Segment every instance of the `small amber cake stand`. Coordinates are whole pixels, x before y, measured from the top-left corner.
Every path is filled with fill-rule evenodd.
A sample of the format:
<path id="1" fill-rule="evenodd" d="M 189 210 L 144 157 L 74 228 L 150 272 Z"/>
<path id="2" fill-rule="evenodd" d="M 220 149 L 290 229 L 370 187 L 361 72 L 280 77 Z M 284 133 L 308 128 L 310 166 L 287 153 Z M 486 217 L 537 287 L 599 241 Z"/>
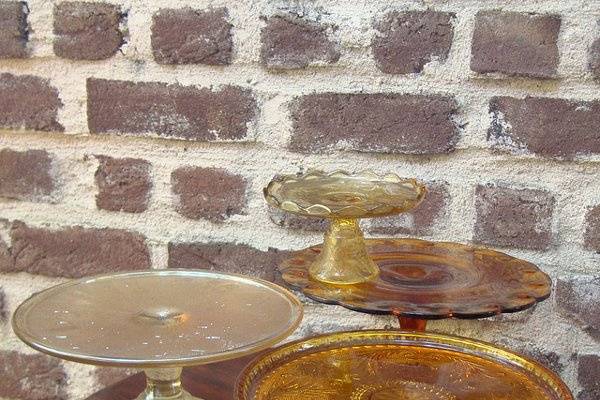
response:
<path id="1" fill-rule="evenodd" d="M 322 250 L 311 262 L 308 272 L 313 280 L 336 285 L 350 285 L 366 282 L 376 278 L 379 272 L 378 268 L 368 255 L 363 235 L 356 219 L 387 216 L 407 211 L 415 207 L 425 195 L 425 187 L 413 179 L 402 179 L 393 174 L 382 176 L 369 172 L 354 174 L 341 171 L 328 173 L 312 170 L 304 174 L 279 176 L 274 178 L 264 190 L 264 194 L 268 203 L 283 210 L 304 216 L 326 218 L 330 220 L 330 227 L 326 233 Z"/>
<path id="2" fill-rule="evenodd" d="M 415 239 L 366 239 L 366 250 L 381 271 L 376 278 L 365 283 L 345 286 L 334 286 L 310 279 L 309 270 L 322 252 L 322 246 L 316 246 L 296 252 L 279 266 L 283 278 L 290 286 L 300 289 L 309 297 L 317 301 L 330 304 L 338 304 L 356 311 L 379 314 L 391 314 L 399 316 L 401 328 L 424 330 L 428 319 L 459 318 L 483 318 L 506 312 L 514 312 L 524 310 L 547 298 L 550 293 L 551 279 L 533 264 L 496 251 L 451 242 L 433 242 Z"/>
<path id="3" fill-rule="evenodd" d="M 563 382 L 552 372 L 534 361 L 486 343 L 459 337 L 427 333 L 392 331 L 361 331 L 338 333 L 306 339 L 281 346 L 255 359 L 241 375 L 236 388 L 234 400 L 573 400 L 573 396 Z"/>
<path id="4" fill-rule="evenodd" d="M 74 281 L 54 287 L 36 294 L 19 306 L 13 317 L 13 329 L 20 339 L 35 349 L 66 360 L 103 366 L 144 369 L 147 379 L 147 387 L 137 400 L 173 400 L 196 399 L 181 388 L 180 376 L 182 367 L 209 363 L 238 357 L 270 347 L 286 337 L 296 328 L 302 317 L 302 307 L 298 300 L 286 290 L 270 283 L 241 276 L 194 270 L 163 270 L 112 274 Z"/>

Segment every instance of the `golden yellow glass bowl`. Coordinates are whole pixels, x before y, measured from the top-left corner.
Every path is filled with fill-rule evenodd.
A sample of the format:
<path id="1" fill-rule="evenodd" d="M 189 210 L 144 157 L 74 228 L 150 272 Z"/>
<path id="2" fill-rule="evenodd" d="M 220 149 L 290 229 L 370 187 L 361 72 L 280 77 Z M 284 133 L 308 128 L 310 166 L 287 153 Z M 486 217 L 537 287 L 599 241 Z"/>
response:
<path id="1" fill-rule="evenodd" d="M 250 364 L 240 376 L 235 389 L 234 400 L 573 400 L 573 396 L 557 375 L 539 364 L 527 358 L 487 343 L 455 336 L 416 332 L 373 330 L 335 333 L 311 338 L 287 344 L 261 355 Z"/>

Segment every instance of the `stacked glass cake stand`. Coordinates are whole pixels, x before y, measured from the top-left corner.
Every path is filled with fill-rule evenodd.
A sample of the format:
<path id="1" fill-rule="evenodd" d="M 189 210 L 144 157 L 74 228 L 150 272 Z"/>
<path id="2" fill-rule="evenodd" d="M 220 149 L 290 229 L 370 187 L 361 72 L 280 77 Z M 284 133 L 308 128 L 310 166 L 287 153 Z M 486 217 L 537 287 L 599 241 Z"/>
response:
<path id="1" fill-rule="evenodd" d="M 365 239 L 357 221 L 361 218 L 380 217 L 410 211 L 427 195 L 423 184 L 391 174 L 383 176 L 368 172 L 357 174 L 310 171 L 304 174 L 275 177 L 264 191 L 269 204 L 302 216 L 326 218 L 331 222 L 323 243 L 297 252 L 279 266 L 284 280 L 290 287 L 319 302 L 340 305 L 359 312 L 397 315 L 402 330 L 369 330 L 335 333 L 299 340 L 260 353 L 238 377 L 234 397 L 240 400 L 574 400 L 570 392 L 558 376 L 538 363 L 513 352 L 477 340 L 426 332 L 426 320 L 446 318 L 479 318 L 527 309 L 550 295 L 551 279 L 534 265 L 499 252 L 454 243 L 404 239 Z M 38 350 L 63 359 L 97 365 L 144 369 L 148 387 L 137 399 L 194 399 L 180 385 L 181 368 L 239 357 L 269 348 L 289 336 L 302 319 L 302 304 L 286 289 L 258 279 L 199 270 L 155 270 L 99 276 L 70 282 L 36 294 L 22 304 L 13 315 L 13 329 L 23 341 Z"/>

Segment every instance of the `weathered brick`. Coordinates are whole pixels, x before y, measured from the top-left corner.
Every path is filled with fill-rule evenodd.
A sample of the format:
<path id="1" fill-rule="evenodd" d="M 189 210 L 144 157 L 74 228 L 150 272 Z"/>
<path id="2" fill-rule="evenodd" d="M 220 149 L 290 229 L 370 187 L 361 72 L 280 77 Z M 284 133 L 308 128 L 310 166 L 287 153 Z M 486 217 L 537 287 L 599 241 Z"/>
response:
<path id="1" fill-rule="evenodd" d="M 578 381 L 582 388 L 582 389 L 577 398 L 579 400 L 596 400 L 600 399 L 600 356 L 593 354 L 587 354 L 578 356 Z"/>
<path id="2" fill-rule="evenodd" d="M 600 79 L 600 38 L 597 38 L 593 43 L 589 50 L 589 68 L 592 73 L 596 79 Z"/>
<path id="3" fill-rule="evenodd" d="M 43 131 L 64 131 L 63 127 L 57 120 L 58 109 L 63 105 L 55 88 L 50 85 L 48 80 L 34 76 L 26 75 L 15 76 L 9 73 L 2 73 L 0 77 L 0 127 L 16 129 L 21 128 Z"/>
<path id="4" fill-rule="evenodd" d="M 454 99 L 449 97 L 393 94 L 348 94 L 324 93 L 304 96 L 296 99 L 291 106 L 294 131 L 289 146 L 291 150 L 304 153 L 315 152 L 326 152 L 334 150 L 351 150 L 363 152 L 417 154 L 441 154 L 453 151 L 459 136 L 459 129 L 452 119 L 458 107 Z"/>
<path id="5" fill-rule="evenodd" d="M 193 64 L 226 65 L 231 63 L 233 46 L 231 30 L 232 26 L 228 21 L 228 14 L 225 8 L 202 11 L 189 8 L 181 9 L 162 9 L 153 16 L 151 42 L 154 58 L 160 64 Z"/>
<path id="6" fill-rule="evenodd" d="M 87 108 L 89 129 L 93 133 L 119 133 L 139 135 L 156 134 L 160 136 L 202 141 L 225 140 L 238 140 L 247 138 L 248 127 L 257 115 L 257 105 L 252 93 L 248 90 L 232 86 L 225 86 L 218 90 L 153 82 L 139 83 L 89 78 L 87 82 Z"/>
<path id="7" fill-rule="evenodd" d="M 470 66 L 472 70 L 481 73 L 490 73 L 497 72 L 506 74 L 542 78 L 551 78 L 556 74 L 559 58 L 557 42 L 561 23 L 560 17 L 552 15 L 543 15 L 496 11 L 479 11 L 476 18 L 472 42 Z"/>
<path id="8" fill-rule="evenodd" d="M 106 156 L 97 156 L 99 162 L 99 166 L 95 174 L 95 180 L 98 187 L 98 193 L 96 196 L 96 204 L 98 208 L 111 211 L 123 211 L 133 213 L 140 213 L 145 211 L 148 205 L 152 183 L 150 175 L 150 163 L 144 160 L 129 158 L 114 158 Z"/>
<path id="9" fill-rule="evenodd" d="M 34 274 L 72 278 L 76 278 L 106 272 L 146 269 L 150 267 L 150 255 L 143 236 L 139 234 L 119 229 L 89 229 L 76 226 L 54 230 L 29 227 L 18 221 L 13 223 L 10 234 L 12 243 L 11 252 L 14 262 L 12 268 L 1 272 L 15 272 L 24 271 Z"/>
<path id="10" fill-rule="evenodd" d="M 544 250 L 549 248 L 552 243 L 552 232 L 551 228 L 555 201 L 552 195 L 547 191 L 532 189 L 520 189 L 487 185 L 479 185 L 476 189 L 476 220 L 473 239 L 475 242 L 494 246 L 503 246 L 537 250 Z"/>
<path id="11" fill-rule="evenodd" d="M 68 381 L 66 373 L 59 360 L 39 353 L 33 354 L 24 354 L 13 351 L 0 351 L 0 380 L 2 383 L 0 386 L 0 398 L 7 398 L 29 400 L 65 400 L 68 398 L 67 387 Z"/>
<path id="12" fill-rule="evenodd" d="M 53 167 L 53 161 L 50 155 L 46 151 L 40 150 L 30 150 L 22 152 L 15 151 L 8 149 L 2 149 L 0 152 L 0 197 L 31 201 L 46 201 L 51 200 L 51 197 L 57 185 L 52 171 Z"/>
<path id="13" fill-rule="evenodd" d="M 2 287 L 0 285 L 0 322 L 5 321 L 6 321 L 8 317 L 8 313 L 6 301 L 6 296 L 4 291 Z M 0 261 L 0 266 L 2 262 L 3 261 Z M 0 251 L 2 251 L 1 248 Z M 0 257 L 2 257 L 1 254 Z M 0 245 L 1 247 L 1 242 Z"/>
<path id="14" fill-rule="evenodd" d="M 584 330 L 597 340 L 600 341 L 600 277 L 579 275 L 577 276 L 560 278 L 557 282 L 556 287 L 556 302 L 559 309 L 565 317 L 574 320 L 583 326 Z"/>
<path id="15" fill-rule="evenodd" d="M 168 264 L 170 268 L 184 268 L 205 269 L 231 273 L 235 273 L 257 277 L 271 281 L 277 279 L 277 265 L 285 258 L 289 256 L 289 252 L 281 251 L 271 248 L 266 251 L 262 251 L 246 245 L 229 243 L 169 243 L 169 259 Z"/>
<path id="16" fill-rule="evenodd" d="M 267 19 L 267 23 L 261 32 L 261 61 L 267 68 L 282 69 L 290 69 L 303 68 L 315 63 L 322 64 L 329 64 L 338 62 L 340 55 L 337 44 L 329 38 L 330 32 L 334 31 L 337 27 L 319 23 L 300 17 L 292 15 L 276 15 Z"/>
<path id="17" fill-rule="evenodd" d="M 294 230 L 298 230 L 310 232 L 325 232 L 329 224 L 328 223 L 327 219 L 310 217 L 304 217 L 292 213 L 286 212 L 272 206 L 268 206 L 269 219 L 275 224 L 282 227 Z"/>
<path id="18" fill-rule="evenodd" d="M 54 43 L 54 51 L 57 56 L 64 58 L 76 60 L 98 60 L 110 58 L 118 51 L 124 42 L 124 38 L 120 28 L 123 15 L 119 6 L 100 2 L 64 2 L 54 5 L 54 33 L 56 37 Z"/>
<path id="19" fill-rule="evenodd" d="M 492 124 L 488 131 L 488 140 L 492 147 L 501 150 L 507 150 L 517 153 L 532 153 L 547 157 L 570 159 L 578 155 L 586 155 L 594 153 L 600 153 L 600 134 L 597 128 L 600 124 L 600 101 L 575 101 L 563 99 L 527 97 L 523 99 L 508 97 L 493 97 L 490 102 L 490 111 L 492 115 Z"/>
<path id="20" fill-rule="evenodd" d="M 25 2 L 17 1 L 5 1 L 0 4 L 0 58 L 25 58 L 29 56 L 27 46 L 29 31 L 27 19 L 27 7 Z"/>
<path id="21" fill-rule="evenodd" d="M 378 234 L 394 235 L 398 234 L 421 235 L 426 235 L 430 233 L 432 228 L 441 217 L 446 214 L 449 200 L 448 186 L 446 182 L 430 182 L 425 184 L 428 191 L 422 202 L 415 208 L 407 213 L 381 218 L 377 218 L 366 220 L 367 231 L 371 233 Z"/>
<path id="22" fill-rule="evenodd" d="M 584 237 L 584 244 L 587 249 L 595 251 L 600 253 L 600 205 L 596 205 L 588 210 L 586 217 L 586 225 Z"/>
<path id="23" fill-rule="evenodd" d="M 136 373 L 140 371 L 132 369 L 128 369 L 107 367 L 101 367 L 94 370 L 94 374 L 98 383 L 100 387 L 105 388 L 123 380 Z M 143 379 L 143 377 L 139 377 Z"/>
<path id="24" fill-rule="evenodd" d="M 246 196 L 247 182 L 242 176 L 231 174 L 224 169 L 214 168 L 182 167 L 172 172 L 171 177 L 172 192 L 175 198 L 175 207 L 180 214 L 191 219 L 199 219 L 204 218 L 214 222 L 221 222 L 235 214 L 243 214 L 246 206 Z"/>
<path id="25" fill-rule="evenodd" d="M 420 73 L 426 64 L 433 60 L 445 61 L 451 48 L 454 33 L 451 21 L 453 14 L 426 10 L 428 11 L 389 12 L 380 20 L 376 22 L 375 28 L 378 32 L 372 42 L 372 49 L 378 68 L 385 73 L 398 74 Z"/>

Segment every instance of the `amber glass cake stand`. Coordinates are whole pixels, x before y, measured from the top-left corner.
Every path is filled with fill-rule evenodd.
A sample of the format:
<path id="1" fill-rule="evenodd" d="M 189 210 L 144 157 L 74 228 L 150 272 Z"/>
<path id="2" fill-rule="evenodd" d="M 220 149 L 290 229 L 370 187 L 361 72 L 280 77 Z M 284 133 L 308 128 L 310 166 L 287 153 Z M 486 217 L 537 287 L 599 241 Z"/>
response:
<path id="1" fill-rule="evenodd" d="M 268 203 L 283 210 L 304 216 L 326 218 L 330 220 L 330 226 L 325 235 L 322 251 L 312 259 L 307 272 L 314 281 L 336 285 L 351 285 L 370 281 L 376 278 L 380 270 L 367 254 L 363 235 L 357 221 L 361 218 L 379 217 L 396 214 L 410 210 L 420 202 L 425 194 L 425 187 L 412 179 L 402 179 L 392 173 L 381 177 L 369 171 L 355 174 L 339 171 L 328 173 L 313 170 L 304 174 L 279 176 L 274 178 L 264 190 L 264 194 Z"/>
<path id="2" fill-rule="evenodd" d="M 330 334 L 290 343 L 270 351 L 254 360 L 241 375 L 236 386 L 235 400 L 464 400 L 573 400 L 573 396 L 563 382 L 555 374 L 539 364 L 524 357 L 489 344 L 460 337 L 418 332 L 384 331 L 361 331 Z"/>
<path id="3" fill-rule="evenodd" d="M 483 318 L 506 312 L 514 312 L 524 310 L 547 298 L 550 293 L 551 279 L 533 264 L 496 251 L 451 242 L 433 242 L 415 239 L 366 239 L 366 249 L 373 261 L 378 265 L 380 272 L 376 278 L 367 282 L 343 287 L 326 284 L 310 279 L 309 270 L 322 251 L 323 246 L 316 246 L 296 252 L 280 266 L 283 278 L 290 286 L 300 289 L 308 296 L 317 301 L 330 304 L 338 304 L 350 309 L 374 314 L 392 314 L 398 316 L 402 328 L 424 330 L 427 320 L 449 318 Z"/>
<path id="4" fill-rule="evenodd" d="M 114 274 L 82 279 L 57 286 L 36 294 L 19 306 L 13 317 L 13 329 L 22 340 L 33 348 L 56 357 L 77 362 L 105 366 L 143 369 L 147 377 L 147 388 L 137 399 L 195 399 L 182 389 L 180 379 L 181 367 L 210 363 L 238 357 L 270 347 L 286 337 L 296 328 L 302 317 L 302 307 L 298 300 L 286 290 L 270 283 L 241 276 L 194 270 L 164 270 Z"/>

